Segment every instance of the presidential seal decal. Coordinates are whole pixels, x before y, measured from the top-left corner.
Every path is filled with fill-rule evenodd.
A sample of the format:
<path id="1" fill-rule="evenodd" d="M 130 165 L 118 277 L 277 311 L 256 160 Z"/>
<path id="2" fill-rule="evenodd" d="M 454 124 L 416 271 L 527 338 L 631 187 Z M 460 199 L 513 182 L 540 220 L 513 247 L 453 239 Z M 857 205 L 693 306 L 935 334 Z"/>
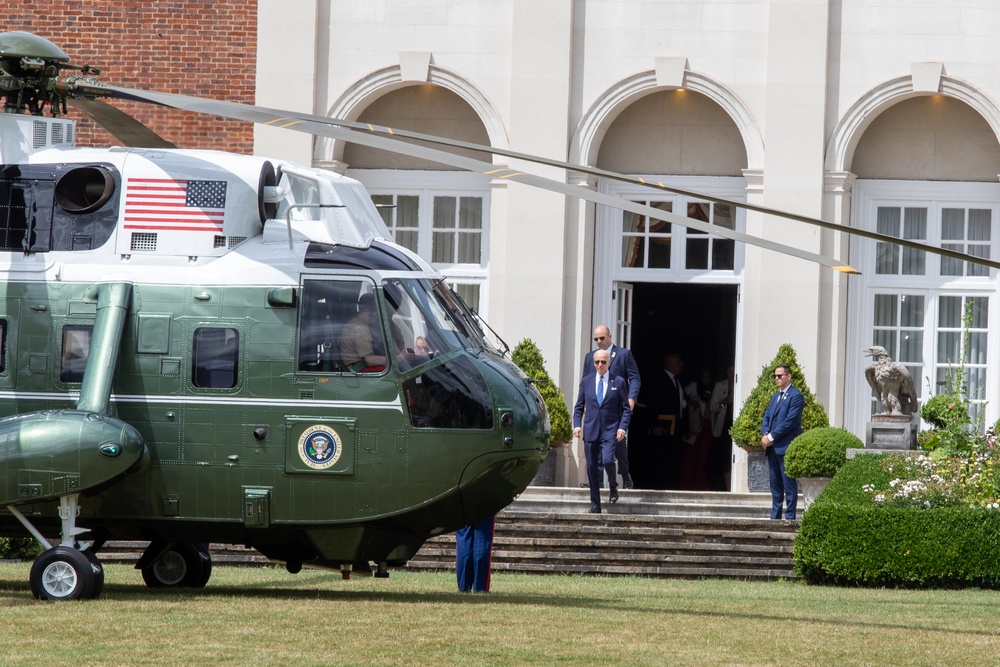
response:
<path id="1" fill-rule="evenodd" d="M 313 469 L 320 470 L 328 469 L 337 463 L 343 451 L 341 438 L 333 428 L 322 425 L 316 425 L 306 429 L 301 436 L 298 445 L 299 455 L 304 464 Z"/>

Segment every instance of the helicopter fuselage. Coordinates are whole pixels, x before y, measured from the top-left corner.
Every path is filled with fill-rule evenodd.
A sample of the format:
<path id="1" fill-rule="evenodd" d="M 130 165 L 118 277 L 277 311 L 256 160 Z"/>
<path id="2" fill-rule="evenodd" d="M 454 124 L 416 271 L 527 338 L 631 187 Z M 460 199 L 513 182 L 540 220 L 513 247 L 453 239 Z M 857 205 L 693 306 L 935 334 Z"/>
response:
<path id="1" fill-rule="evenodd" d="M 14 506 L 42 531 L 59 525 L 57 498 L 75 489 L 82 497 L 78 521 L 98 544 L 109 538 L 247 543 L 275 560 L 334 567 L 360 561 L 404 562 L 431 536 L 461 527 L 503 508 L 529 484 L 548 447 L 548 421 L 543 402 L 522 373 L 490 344 L 432 266 L 392 243 L 376 208 L 356 181 L 278 161 L 201 151 L 56 147 L 4 159 L 0 198 L 7 219 L 0 240 L 0 419 L 12 434 L 0 446 L 0 506 Z M 63 439 L 75 437 L 76 409 L 100 413 L 137 432 L 148 450 L 109 479 L 96 474 L 84 453 L 101 444 L 81 437 L 79 457 Z M 0 508 L 0 534 L 24 534 L 19 521 Z M 117 289 L 122 315 L 107 317 L 106 294 Z M 29 448 L 18 418 L 35 428 Z M 19 122 L 58 124 L 67 121 L 18 117 Z M 356 339 L 373 337 L 360 359 Z M 53 419 L 65 419 L 70 426 L 44 430 Z"/>

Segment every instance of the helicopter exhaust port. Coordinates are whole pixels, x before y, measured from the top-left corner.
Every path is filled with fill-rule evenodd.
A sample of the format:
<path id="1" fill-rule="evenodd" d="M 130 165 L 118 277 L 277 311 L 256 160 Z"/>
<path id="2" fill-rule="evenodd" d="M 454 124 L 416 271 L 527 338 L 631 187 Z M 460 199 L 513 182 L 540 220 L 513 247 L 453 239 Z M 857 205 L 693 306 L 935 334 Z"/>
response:
<path id="1" fill-rule="evenodd" d="M 94 165 L 75 168 L 70 170 L 59 179 L 55 187 L 55 201 L 61 208 L 69 213 L 82 214 L 90 213 L 99 209 L 107 203 L 115 193 L 116 183 L 113 175 L 106 167 Z"/>

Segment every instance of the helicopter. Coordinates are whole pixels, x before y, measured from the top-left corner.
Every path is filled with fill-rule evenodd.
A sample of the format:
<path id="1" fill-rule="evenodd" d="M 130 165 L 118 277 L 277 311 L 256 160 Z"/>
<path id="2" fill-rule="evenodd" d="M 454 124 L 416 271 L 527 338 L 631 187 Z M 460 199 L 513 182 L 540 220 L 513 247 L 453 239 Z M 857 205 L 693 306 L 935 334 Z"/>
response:
<path id="1" fill-rule="evenodd" d="M 1 115 L 0 268 L 4 275 L 0 331 L 0 535 L 32 534 L 43 548 L 32 565 L 28 585 L 37 599 L 95 599 L 104 589 L 99 550 L 108 539 L 132 536 L 151 541 L 137 565 L 148 587 L 205 586 L 211 574 L 210 541 L 246 543 L 296 573 L 304 565 L 351 571 L 377 562 L 376 576 L 387 576 L 389 565 L 405 563 L 427 539 L 497 512 L 528 486 L 547 451 L 549 424 L 543 400 L 528 379 L 483 333 L 482 324 L 426 261 L 395 244 L 370 196 L 352 179 L 278 160 L 216 152 L 155 147 L 95 149 L 74 147 L 74 123 L 61 116 L 63 96 L 46 88 L 71 66 L 61 49 L 35 34 L 0 33 L 5 114 Z"/>
<path id="2" fill-rule="evenodd" d="M 42 547 L 30 570 L 29 587 L 37 599 L 96 599 L 104 588 L 99 551 L 111 538 L 149 541 L 136 566 L 148 587 L 205 587 L 211 575 L 210 541 L 245 544 L 296 573 L 306 566 L 351 572 L 371 570 L 379 577 L 411 558 L 426 540 L 494 514 L 525 490 L 548 450 L 549 423 L 544 401 L 486 326 L 425 260 L 396 244 L 366 190 L 354 179 L 277 159 L 176 147 L 99 98 L 126 99 L 271 125 L 395 151 L 582 198 L 813 261 L 847 273 L 855 271 L 839 260 L 449 151 L 454 147 L 638 182 L 624 175 L 493 148 L 318 116 L 102 84 L 96 67 L 72 65 L 61 48 L 37 34 L 0 32 L 0 90 L 5 107 L 0 119 L 0 270 L 4 275 L 0 313 L 0 536 L 31 534 Z M 112 148 L 77 148 L 67 103 L 86 113 L 126 145 Z M 986 264 L 996 262 L 870 232 L 850 232 Z M 822 226 L 832 223 L 766 209 L 770 213 Z"/>

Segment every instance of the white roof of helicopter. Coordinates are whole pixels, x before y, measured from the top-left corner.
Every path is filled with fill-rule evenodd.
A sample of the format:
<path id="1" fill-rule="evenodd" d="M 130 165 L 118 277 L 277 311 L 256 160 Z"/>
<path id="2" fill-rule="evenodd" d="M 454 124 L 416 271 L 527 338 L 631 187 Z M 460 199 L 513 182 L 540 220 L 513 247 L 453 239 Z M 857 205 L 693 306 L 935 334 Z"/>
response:
<path id="1" fill-rule="evenodd" d="M 208 282 L 227 283 L 251 270 L 255 282 L 272 283 L 297 282 L 309 242 L 365 248 L 375 239 L 391 243 L 391 234 L 361 183 L 347 177 L 279 160 L 206 150 L 126 148 L 79 148 L 74 146 L 75 124 L 69 119 L 0 114 L 0 148 L 4 164 L 104 165 L 120 174 L 118 223 L 111 239 L 94 250 L 35 253 L 0 253 L 0 269 L 11 278 L 23 271 L 25 279 L 71 281 L 129 279 L 163 283 Z M 261 174 L 268 162 L 280 172 L 280 181 L 263 196 L 277 206 L 277 215 L 261 224 Z M 426 262 L 403 248 L 393 246 L 428 273 L 437 273 Z"/>

